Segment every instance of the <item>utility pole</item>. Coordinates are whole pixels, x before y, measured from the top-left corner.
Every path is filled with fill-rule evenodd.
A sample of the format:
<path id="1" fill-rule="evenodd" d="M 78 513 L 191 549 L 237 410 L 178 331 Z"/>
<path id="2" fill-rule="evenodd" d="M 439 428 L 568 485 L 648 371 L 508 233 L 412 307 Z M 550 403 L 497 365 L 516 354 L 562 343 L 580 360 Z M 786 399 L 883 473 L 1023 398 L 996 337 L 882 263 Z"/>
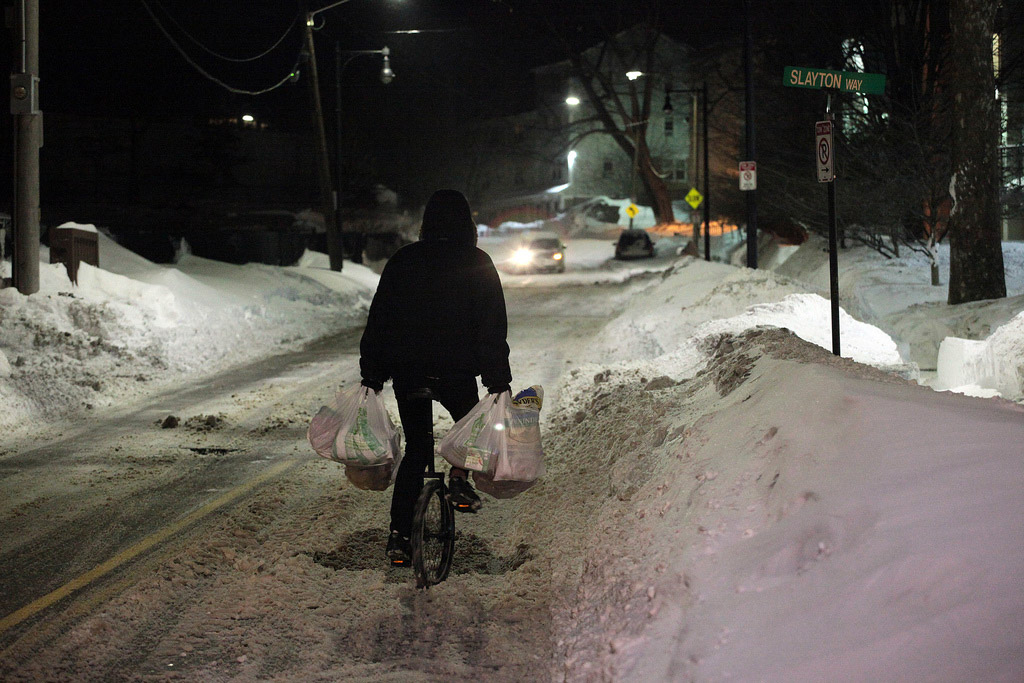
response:
<path id="1" fill-rule="evenodd" d="M 344 246 L 344 235 L 342 213 L 343 184 L 342 179 L 342 123 L 342 101 L 341 78 L 342 66 L 340 42 L 335 41 L 335 138 L 334 169 L 334 190 L 335 224 L 338 235 Z M 357 263 L 361 262 L 361 254 L 353 253 L 353 260 Z M 356 252 L 362 251 L 357 245 Z"/>
<path id="2" fill-rule="evenodd" d="M 704 200 L 703 212 L 704 232 L 705 260 L 711 262 L 710 239 L 710 212 L 709 157 L 708 118 L 708 89 L 706 80 L 702 85 L 702 117 L 703 139 L 703 166 Z"/>
<path id="3" fill-rule="evenodd" d="M 335 199 L 332 193 L 330 165 L 319 86 L 316 56 L 312 31 L 313 17 L 312 13 L 307 13 L 305 35 L 306 51 L 309 55 L 310 83 L 314 121 L 314 127 L 317 136 L 318 152 L 319 183 L 321 192 L 322 210 L 326 226 L 327 247 L 331 271 L 341 271 L 343 266 L 343 250 L 335 218 Z"/>
<path id="4" fill-rule="evenodd" d="M 750 7 L 750 0 L 744 0 L 744 60 L 745 82 L 745 113 L 746 161 L 756 161 L 753 98 L 753 64 Z M 747 267 L 757 269 L 757 216 L 756 189 L 746 191 L 747 227 Z"/>
<path id="5" fill-rule="evenodd" d="M 38 0 L 18 0 L 15 42 L 17 70 L 11 74 L 11 111 L 15 119 L 14 131 L 15 143 L 14 196 L 15 200 L 12 266 L 13 283 L 22 294 L 29 295 L 39 291 L 40 196 L 39 187 L 39 150 L 42 145 L 42 115 L 39 109 L 39 44 L 38 40 L 39 16 Z"/>

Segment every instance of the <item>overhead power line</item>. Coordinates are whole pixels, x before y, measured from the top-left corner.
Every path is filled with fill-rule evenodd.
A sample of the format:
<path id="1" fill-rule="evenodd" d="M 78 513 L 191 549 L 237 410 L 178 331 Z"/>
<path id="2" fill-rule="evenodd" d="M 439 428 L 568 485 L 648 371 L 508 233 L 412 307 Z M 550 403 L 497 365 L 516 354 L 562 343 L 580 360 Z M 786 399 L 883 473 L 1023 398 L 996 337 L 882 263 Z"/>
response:
<path id="1" fill-rule="evenodd" d="M 264 57 L 271 53 L 282 43 L 298 22 L 301 14 L 297 13 L 283 34 L 268 48 L 262 52 L 251 57 L 237 58 L 221 54 L 206 46 L 193 36 L 189 32 L 181 23 L 177 21 L 168 9 L 157 0 L 151 0 L 164 14 L 171 23 L 187 38 L 195 45 L 208 54 L 222 60 L 235 63 L 243 63 L 255 61 Z"/>
<path id="2" fill-rule="evenodd" d="M 191 56 L 187 53 L 166 28 L 151 8 L 146 0 L 139 0 L 143 6 L 161 32 L 185 60 L 191 66 L 204 77 L 232 93 L 252 96 L 265 94 L 282 86 L 293 78 L 299 63 L 301 55 L 300 49 L 292 68 L 278 81 L 269 87 L 258 90 L 250 90 L 234 86 L 214 76 L 193 60 Z M 289 32 L 296 22 L 294 20 L 289 28 Z"/>

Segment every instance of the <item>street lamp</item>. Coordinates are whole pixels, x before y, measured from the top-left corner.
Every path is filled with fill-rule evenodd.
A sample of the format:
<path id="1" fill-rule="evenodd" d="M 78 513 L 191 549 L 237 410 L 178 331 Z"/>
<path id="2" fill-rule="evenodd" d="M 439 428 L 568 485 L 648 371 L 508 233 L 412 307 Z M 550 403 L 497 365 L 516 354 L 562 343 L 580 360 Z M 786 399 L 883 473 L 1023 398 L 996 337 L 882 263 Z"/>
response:
<path id="1" fill-rule="evenodd" d="M 322 201 L 327 237 L 327 247 L 331 270 L 340 271 L 343 266 L 344 251 L 340 236 L 340 227 L 337 221 L 339 214 L 339 202 L 336 189 L 332 190 L 330 164 L 319 87 L 315 49 L 312 31 L 316 28 L 316 15 L 343 4 L 350 0 L 340 0 L 331 4 L 306 13 L 305 32 L 305 52 L 308 56 L 310 72 L 311 94 L 313 104 L 314 122 L 319 149 L 319 171 Z M 381 76 L 383 82 L 388 83 L 395 77 L 389 63 L 389 52 L 385 49 L 365 52 L 384 54 L 384 65 Z"/>
<path id="2" fill-rule="evenodd" d="M 709 164 L 708 111 L 708 96 L 707 83 L 704 81 L 701 88 L 675 89 L 667 84 L 665 90 L 665 99 L 663 110 L 667 115 L 673 112 L 670 96 L 671 93 L 677 93 L 700 94 L 702 102 L 703 167 L 704 185 L 703 209 L 705 261 L 711 261 L 709 232 L 710 221 Z M 694 132 L 695 126 L 691 126 L 691 136 Z"/>
<path id="3" fill-rule="evenodd" d="M 387 46 L 377 50 L 365 50 L 341 51 L 340 43 L 335 42 L 335 131 L 336 135 L 334 161 L 335 170 L 334 179 L 334 217 L 339 239 L 344 243 L 344 235 L 342 219 L 342 173 L 343 169 L 341 156 L 342 140 L 342 102 L 341 79 L 344 69 L 357 57 L 364 55 L 373 55 L 378 54 L 383 56 L 383 62 L 380 77 L 381 82 L 386 85 L 394 81 L 395 75 L 390 66 L 390 52 Z M 356 245 L 352 260 L 357 263 L 361 263 L 362 243 L 361 238 Z M 342 62 L 342 53 L 349 55 L 346 61 Z"/>

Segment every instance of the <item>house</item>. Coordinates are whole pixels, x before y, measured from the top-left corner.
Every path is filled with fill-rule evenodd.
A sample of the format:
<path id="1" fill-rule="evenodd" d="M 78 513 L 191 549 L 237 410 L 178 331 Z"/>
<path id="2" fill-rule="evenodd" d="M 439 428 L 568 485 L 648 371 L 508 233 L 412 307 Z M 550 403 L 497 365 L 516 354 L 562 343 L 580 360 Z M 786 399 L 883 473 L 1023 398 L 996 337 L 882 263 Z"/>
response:
<path id="1" fill-rule="evenodd" d="M 649 162 L 654 173 L 664 182 L 672 199 L 682 198 L 693 184 L 697 154 L 695 130 L 697 108 L 696 92 L 685 92 L 690 82 L 686 72 L 689 48 L 639 25 L 582 52 L 577 63 L 567 60 L 534 68 L 536 108 L 526 112 L 479 122 L 466 139 L 474 157 L 469 161 L 466 185 L 482 222 L 495 226 L 505 221 L 526 222 L 553 217 L 596 196 L 650 203 L 638 165 Z M 637 134 L 643 137 L 637 154 Z"/>

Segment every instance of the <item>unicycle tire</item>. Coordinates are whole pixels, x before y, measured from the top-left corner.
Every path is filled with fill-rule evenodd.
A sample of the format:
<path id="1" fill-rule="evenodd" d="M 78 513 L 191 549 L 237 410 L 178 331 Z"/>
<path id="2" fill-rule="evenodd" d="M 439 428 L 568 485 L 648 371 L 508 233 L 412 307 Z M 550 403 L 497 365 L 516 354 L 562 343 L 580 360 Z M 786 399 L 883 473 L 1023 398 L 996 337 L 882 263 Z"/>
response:
<path id="1" fill-rule="evenodd" d="M 428 479 L 424 484 L 416 504 L 411 537 L 412 562 L 418 588 L 426 588 L 444 581 L 450 571 L 454 550 L 455 530 L 454 511 L 446 498 L 443 483 L 437 479 Z"/>

